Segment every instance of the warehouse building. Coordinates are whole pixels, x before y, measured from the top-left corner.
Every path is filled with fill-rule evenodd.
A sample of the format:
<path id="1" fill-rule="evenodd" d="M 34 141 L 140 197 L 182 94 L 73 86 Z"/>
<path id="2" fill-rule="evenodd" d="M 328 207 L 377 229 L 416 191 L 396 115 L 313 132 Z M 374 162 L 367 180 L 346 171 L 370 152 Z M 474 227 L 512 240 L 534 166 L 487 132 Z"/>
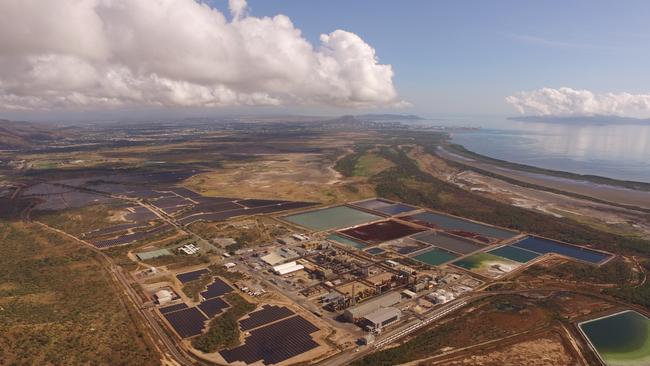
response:
<path id="1" fill-rule="evenodd" d="M 291 262 L 279 265 L 273 267 L 273 271 L 277 274 L 279 275 L 283 275 L 291 273 L 300 270 L 304 269 L 304 266 L 300 264 L 296 264 L 298 263 L 294 261 L 292 262 Z"/>
<path id="2" fill-rule="evenodd" d="M 400 310 L 394 307 L 388 307 L 384 308 L 381 308 L 363 317 L 361 321 L 360 320 L 360 325 L 369 331 L 379 331 L 385 327 L 398 321 L 401 319 L 402 314 Z"/>
<path id="3" fill-rule="evenodd" d="M 392 292 L 379 296 L 364 302 L 356 306 L 346 309 L 343 315 L 345 319 L 351 322 L 355 322 L 374 312 L 383 308 L 387 308 L 399 303 L 401 300 L 401 294 L 398 292 Z"/>

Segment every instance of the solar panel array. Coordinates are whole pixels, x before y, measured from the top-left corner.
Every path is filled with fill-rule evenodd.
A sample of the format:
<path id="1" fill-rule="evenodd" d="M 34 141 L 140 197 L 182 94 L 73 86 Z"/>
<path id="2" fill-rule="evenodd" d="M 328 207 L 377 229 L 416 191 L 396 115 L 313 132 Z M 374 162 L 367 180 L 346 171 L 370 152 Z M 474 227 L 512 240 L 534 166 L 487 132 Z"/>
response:
<path id="1" fill-rule="evenodd" d="M 301 316 L 294 316 L 289 318 L 251 331 L 250 336 L 245 339 L 245 343 L 238 347 L 220 352 L 221 356 L 229 363 L 238 362 L 243 362 L 250 364 L 261 361 L 266 365 L 271 364 L 276 364 L 318 347 L 320 345 L 312 339 L 311 334 L 320 330 Z"/>
<path id="2" fill-rule="evenodd" d="M 197 307 L 206 315 L 210 318 L 212 318 L 217 315 L 221 313 L 224 308 L 230 307 L 225 301 L 218 297 L 214 298 L 201 302 Z"/>
<path id="3" fill-rule="evenodd" d="M 116 238 L 100 240 L 91 240 L 90 242 L 96 247 L 101 249 L 121 245 L 128 244 L 138 240 L 140 240 L 153 235 L 158 234 L 164 233 L 169 231 L 174 230 L 174 227 L 168 224 L 167 222 L 152 229 L 145 231 L 140 231 L 129 234 L 123 235 Z"/>
<path id="4" fill-rule="evenodd" d="M 192 307 L 182 310 L 165 313 L 163 315 L 179 335 L 184 338 L 195 336 L 201 334 L 205 326 L 205 322 L 209 319 L 196 307 Z"/>
<path id="5" fill-rule="evenodd" d="M 171 190 L 158 190 L 149 189 L 127 190 L 120 193 L 130 196 L 150 199 L 152 204 L 172 216 L 177 215 L 179 224 L 186 225 L 199 221 L 224 221 L 235 217 L 271 213 L 307 207 L 317 204 L 308 202 L 296 202 L 279 200 L 245 199 L 221 197 L 205 197 L 195 192 L 182 188 L 175 188 Z M 88 240 L 98 248 L 107 248 L 115 246 L 129 244 L 155 234 L 167 232 L 175 229 L 170 225 L 165 223 L 152 229 L 145 230 L 151 221 L 158 218 L 154 213 L 145 207 L 135 205 L 124 217 L 131 222 L 87 233 Z M 141 229 L 140 231 L 126 233 L 129 229 Z M 115 236 L 119 234 L 123 235 L 111 238 L 106 238 L 111 235 Z M 83 194 L 83 192 L 75 192 L 75 194 Z"/>
<path id="6" fill-rule="evenodd" d="M 138 228 L 145 229 L 149 226 L 149 222 L 157 218 L 158 217 L 145 207 L 138 206 L 134 207 L 130 207 L 128 212 L 125 216 L 125 219 L 131 222 L 116 225 L 88 232 L 82 235 L 87 239 L 101 238 L 93 242 L 97 242 L 100 247 L 106 247 L 123 244 L 127 243 L 134 240 L 130 234 L 123 235 L 120 237 L 113 239 L 106 239 L 106 237 L 111 235 L 115 236 L 121 233 L 125 233 L 130 229 L 136 229 Z"/>
<path id="7" fill-rule="evenodd" d="M 164 314 L 180 310 L 186 309 L 189 307 L 184 303 L 179 303 L 181 304 L 177 304 L 161 308 L 159 308 L 159 311 L 163 314 Z"/>
<path id="8" fill-rule="evenodd" d="M 201 334 L 205 328 L 207 320 L 219 315 L 222 311 L 230 306 L 227 302 L 223 300 L 220 296 L 233 290 L 230 286 L 220 279 L 215 277 L 214 282 L 208 286 L 207 295 L 212 297 L 204 299 L 199 305 L 193 307 L 189 307 L 184 303 L 159 308 L 160 313 L 164 316 L 181 338 L 186 338 L 195 336 Z M 194 271 L 176 275 L 179 280 L 187 282 L 199 278 L 202 274 L 210 272 L 206 269 Z"/>
<path id="9" fill-rule="evenodd" d="M 176 277 L 181 283 L 185 283 L 199 279 L 202 275 L 209 272 L 209 270 L 205 268 L 203 269 L 197 270 L 195 271 L 178 274 L 177 273 Z"/>
<path id="10" fill-rule="evenodd" d="M 274 200 L 254 199 L 245 199 L 247 200 L 242 200 L 238 201 L 238 203 L 245 206 L 250 208 L 267 206 L 276 205 L 287 203 L 291 202 L 290 201 L 278 200 Z"/>
<path id="11" fill-rule="evenodd" d="M 126 231 L 129 229 L 140 227 L 147 224 L 141 223 L 127 223 L 125 224 L 121 224 L 101 229 L 95 230 L 81 235 L 85 238 L 93 238 L 115 234 Z"/>
<path id="12" fill-rule="evenodd" d="M 127 213 L 124 217 L 128 220 L 138 222 L 144 222 L 155 219 L 158 217 L 147 208 L 141 206 L 131 207 L 132 212 Z"/>
<path id="13" fill-rule="evenodd" d="M 205 300 L 221 296 L 234 290 L 230 286 L 219 278 L 215 278 L 213 283 L 209 284 L 206 291 L 201 292 L 201 295 Z"/>
<path id="14" fill-rule="evenodd" d="M 244 319 L 240 321 L 240 327 L 243 331 L 247 331 L 270 323 L 290 316 L 296 314 L 289 309 L 285 307 L 274 306 L 268 305 L 264 305 L 262 309 L 258 311 L 250 313 L 248 318 Z"/>
<path id="15" fill-rule="evenodd" d="M 249 208 L 239 205 L 235 208 L 236 203 L 224 204 L 208 209 L 198 206 L 187 212 L 178 221 L 185 226 L 198 221 L 224 221 L 235 217 L 260 214 L 265 214 L 289 210 L 307 207 L 315 205 L 317 203 L 303 202 L 288 202 L 273 205 Z"/>

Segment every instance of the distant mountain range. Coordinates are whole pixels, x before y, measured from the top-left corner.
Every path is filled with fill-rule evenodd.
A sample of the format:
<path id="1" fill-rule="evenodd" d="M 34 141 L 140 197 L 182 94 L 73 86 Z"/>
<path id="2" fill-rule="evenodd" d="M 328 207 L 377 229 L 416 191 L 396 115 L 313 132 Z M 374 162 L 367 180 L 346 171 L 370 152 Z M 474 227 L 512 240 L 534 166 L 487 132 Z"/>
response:
<path id="1" fill-rule="evenodd" d="M 5 149 L 28 148 L 46 142 L 52 141 L 64 135 L 64 133 L 56 129 L 56 127 L 26 122 L 17 122 L 5 120 L 0 120 L 0 149 Z"/>
<path id="2" fill-rule="evenodd" d="M 425 119 L 416 115 L 389 114 L 362 114 L 364 115 L 359 115 L 353 116 L 358 119 L 364 121 L 406 121 L 411 120 L 413 121 L 417 120 L 421 120 Z"/>
<path id="3" fill-rule="evenodd" d="M 533 122 L 552 123 L 578 125 L 604 125 L 621 124 L 650 125 L 650 119 L 644 119 L 628 117 L 612 116 L 597 115 L 595 116 L 534 116 L 510 117 L 509 120 L 525 122 Z"/>

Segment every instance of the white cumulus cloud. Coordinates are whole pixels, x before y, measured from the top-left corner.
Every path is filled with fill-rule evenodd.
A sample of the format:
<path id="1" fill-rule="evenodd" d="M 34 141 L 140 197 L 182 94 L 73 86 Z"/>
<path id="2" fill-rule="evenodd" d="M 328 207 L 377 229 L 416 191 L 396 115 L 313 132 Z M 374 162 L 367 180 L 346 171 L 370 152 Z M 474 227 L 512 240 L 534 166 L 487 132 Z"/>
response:
<path id="1" fill-rule="evenodd" d="M 403 104 L 394 88 L 392 66 L 379 63 L 374 49 L 356 34 L 341 30 L 322 35 L 318 45 L 311 45 L 287 16 L 257 17 L 249 15 L 246 0 L 228 0 L 231 21 L 220 11 L 198 0 L 1 0 L 0 5 L 0 110 L 139 105 L 208 107 L 254 105 L 325 105 L 343 107 L 395 106 Z"/>
<path id="2" fill-rule="evenodd" d="M 595 93 L 588 90 L 578 90 L 567 87 L 555 88 L 546 88 L 530 91 L 522 91 L 506 97 L 506 101 L 512 105 L 522 114 L 537 115 L 580 116 L 609 115 L 650 118 L 650 94 L 612 93 Z"/>

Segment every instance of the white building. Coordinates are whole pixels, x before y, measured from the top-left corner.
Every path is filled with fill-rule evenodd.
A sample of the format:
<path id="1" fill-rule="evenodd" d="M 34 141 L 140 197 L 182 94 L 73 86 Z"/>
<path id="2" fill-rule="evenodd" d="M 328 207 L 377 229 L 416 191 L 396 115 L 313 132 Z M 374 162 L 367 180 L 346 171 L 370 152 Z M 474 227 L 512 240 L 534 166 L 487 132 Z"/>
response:
<path id="1" fill-rule="evenodd" d="M 455 297 L 453 293 L 449 291 L 443 289 L 439 289 L 427 295 L 426 294 L 426 298 L 436 304 L 443 304 L 448 302 L 454 299 Z"/>
<path id="2" fill-rule="evenodd" d="M 156 299 L 160 305 L 163 305 L 172 301 L 173 297 L 173 293 L 171 291 L 164 289 L 157 291 L 155 294 Z"/>
<path id="3" fill-rule="evenodd" d="M 180 247 L 181 248 L 178 248 L 179 251 L 184 253 L 188 255 L 192 255 L 198 253 L 200 249 L 199 247 L 192 243 L 191 243 Z"/>
<path id="4" fill-rule="evenodd" d="M 284 264 L 278 265 L 273 267 L 273 270 L 276 274 L 281 275 L 289 274 L 290 273 L 304 269 L 304 266 L 300 264 L 296 264 L 298 263 L 294 261 L 293 262 L 289 262 Z"/>

